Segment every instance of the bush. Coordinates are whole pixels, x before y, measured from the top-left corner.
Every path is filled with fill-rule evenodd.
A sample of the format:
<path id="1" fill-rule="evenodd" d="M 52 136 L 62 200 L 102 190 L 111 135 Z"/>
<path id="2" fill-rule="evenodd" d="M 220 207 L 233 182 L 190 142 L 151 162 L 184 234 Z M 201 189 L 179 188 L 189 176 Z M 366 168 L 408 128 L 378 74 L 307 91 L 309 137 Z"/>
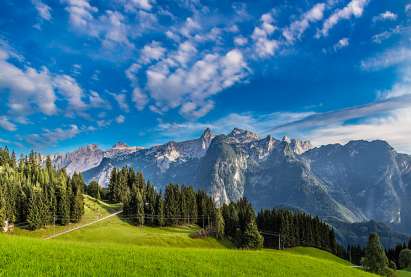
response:
<path id="1" fill-rule="evenodd" d="M 403 249 L 400 253 L 399 258 L 399 262 L 400 268 L 406 268 L 411 267 L 411 250 L 409 249 Z"/>

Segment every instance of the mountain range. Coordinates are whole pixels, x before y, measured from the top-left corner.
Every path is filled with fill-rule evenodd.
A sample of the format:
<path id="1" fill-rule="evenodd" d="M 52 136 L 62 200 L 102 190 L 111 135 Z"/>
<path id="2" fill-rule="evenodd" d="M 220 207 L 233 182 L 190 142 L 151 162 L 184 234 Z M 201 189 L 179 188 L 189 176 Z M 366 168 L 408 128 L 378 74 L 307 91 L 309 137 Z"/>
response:
<path id="1" fill-rule="evenodd" d="M 314 148 L 310 142 L 285 137 L 280 140 L 269 136 L 262 138 L 252 132 L 235 128 L 229 134 L 215 135 L 207 128 L 200 138 L 179 142 L 172 141 L 148 148 L 130 147 L 122 143 L 118 143 L 108 150 L 101 150 L 95 145 L 89 145 L 70 153 L 53 155 L 52 162 L 56 167 L 65 168 L 70 175 L 76 171 L 82 173 L 86 181 L 97 180 L 103 187 L 108 185 L 110 174 L 113 168 L 127 166 L 143 172 L 145 177 L 156 185 L 157 189 L 162 190 L 167 183 L 185 184 L 206 190 L 219 205 L 237 200 L 244 196 L 249 199 L 257 210 L 277 206 L 293 207 L 318 216 L 330 222 L 353 223 L 366 222 L 371 220 L 384 223 L 404 232 L 411 229 L 411 156 L 396 152 L 386 141 L 351 141 L 344 145 L 338 144 L 330 144 Z"/>

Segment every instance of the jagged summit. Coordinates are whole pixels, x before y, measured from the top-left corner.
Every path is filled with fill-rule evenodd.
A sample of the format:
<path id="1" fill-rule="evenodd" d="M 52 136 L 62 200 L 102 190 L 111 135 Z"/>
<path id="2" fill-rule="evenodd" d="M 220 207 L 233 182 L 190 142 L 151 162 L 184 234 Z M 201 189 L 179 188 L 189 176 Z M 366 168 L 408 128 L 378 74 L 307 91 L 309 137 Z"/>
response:
<path id="1" fill-rule="evenodd" d="M 128 148 L 129 147 L 126 143 L 119 141 L 111 147 L 114 149 Z"/>
<path id="2" fill-rule="evenodd" d="M 227 135 L 230 139 L 231 138 L 238 143 L 246 143 L 258 140 L 259 138 L 259 136 L 257 134 L 247 130 L 236 128 L 235 128 Z"/>

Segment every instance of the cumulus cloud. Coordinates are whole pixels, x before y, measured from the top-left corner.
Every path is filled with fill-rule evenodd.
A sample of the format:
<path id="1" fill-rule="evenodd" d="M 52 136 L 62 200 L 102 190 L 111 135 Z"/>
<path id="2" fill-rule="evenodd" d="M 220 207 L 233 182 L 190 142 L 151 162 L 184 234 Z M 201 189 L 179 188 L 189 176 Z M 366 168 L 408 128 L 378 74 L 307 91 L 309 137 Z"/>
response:
<path id="1" fill-rule="evenodd" d="M 393 21 L 397 20 L 398 17 L 397 14 L 394 13 L 390 11 L 385 11 L 377 16 L 373 17 L 373 21 L 375 22 L 382 21 Z"/>
<path id="2" fill-rule="evenodd" d="M 117 103 L 120 109 L 124 111 L 125 112 L 129 112 L 129 107 L 127 97 L 125 93 L 111 93 L 111 94 Z"/>
<path id="3" fill-rule="evenodd" d="M 121 124 L 125 122 L 125 117 L 122 115 L 120 115 L 115 118 L 116 123 Z"/>
<path id="4" fill-rule="evenodd" d="M 344 38 L 340 39 L 336 44 L 335 43 L 333 47 L 335 51 L 337 51 L 341 49 L 349 46 L 349 39 L 347 38 Z"/>
<path id="5" fill-rule="evenodd" d="M 160 43 L 156 41 L 154 41 L 149 44 L 145 45 L 144 47 L 141 51 L 140 56 L 141 61 L 143 64 L 147 64 L 153 61 L 155 61 L 159 60 L 165 55 L 166 49 L 162 47 Z"/>
<path id="6" fill-rule="evenodd" d="M 89 103 L 90 107 L 97 108 L 111 108 L 110 103 L 109 103 L 101 97 L 99 93 L 95 91 L 90 91 L 89 99 Z"/>
<path id="7" fill-rule="evenodd" d="M 4 130 L 11 131 L 15 131 L 17 129 L 15 124 L 14 124 L 5 116 L 0 116 L 0 128 L 3 128 Z"/>
<path id="8" fill-rule="evenodd" d="M 74 110 L 82 110 L 86 108 L 86 105 L 82 99 L 83 97 L 83 91 L 82 89 L 76 81 L 75 79 L 70 76 L 66 75 L 59 75 L 54 78 L 54 82 L 55 86 L 56 87 L 58 92 L 62 94 L 68 102 L 70 108 Z"/>
<path id="9" fill-rule="evenodd" d="M 36 9 L 39 15 L 43 20 L 50 21 L 52 18 L 51 13 L 51 9 L 48 5 L 44 4 L 41 0 L 32 0 L 32 3 Z"/>
<path id="10" fill-rule="evenodd" d="M 100 39 L 103 46 L 109 48 L 113 47 L 118 44 L 130 48 L 134 47 L 129 39 L 129 35 L 133 33 L 126 21 L 126 19 L 123 14 L 117 11 L 107 10 L 100 16 L 95 16 L 98 12 L 98 8 L 92 5 L 89 0 L 66 0 L 66 10 L 69 14 L 70 25 L 79 32 Z"/>
<path id="11" fill-rule="evenodd" d="M 261 58 L 265 58 L 274 55 L 275 50 L 280 46 L 277 40 L 270 38 L 271 34 L 278 28 L 273 25 L 274 20 L 270 12 L 262 15 L 260 19 L 261 23 L 258 27 L 255 27 L 251 36 L 254 42 L 254 52 L 257 57 Z"/>
<path id="12" fill-rule="evenodd" d="M 336 11 L 329 16 L 323 24 L 322 29 L 317 32 L 317 37 L 326 36 L 327 36 L 330 30 L 341 21 L 344 20 L 349 20 L 354 17 L 357 18 L 361 17 L 364 11 L 365 7 L 368 3 L 370 1 L 366 0 L 351 0 L 344 8 L 336 10 Z"/>
<path id="13" fill-rule="evenodd" d="M 248 39 L 243 36 L 239 35 L 241 36 L 236 36 L 234 39 L 234 44 L 237 46 L 243 46 L 247 44 L 248 43 Z"/>
<path id="14" fill-rule="evenodd" d="M 133 11 L 135 11 L 140 9 L 147 10 L 147 11 L 151 10 L 153 6 L 152 6 L 154 1 L 148 0 L 128 0 L 124 3 L 126 10 Z"/>
<path id="15" fill-rule="evenodd" d="M 287 42 L 292 43 L 297 39 L 299 39 L 302 35 L 312 23 L 322 20 L 324 15 L 324 11 L 326 6 L 324 3 L 319 3 L 314 5 L 310 10 L 303 14 L 299 20 L 292 22 L 290 26 L 284 29 L 282 33 L 285 38 L 286 38 Z"/>
<path id="16" fill-rule="evenodd" d="M 147 71 L 147 87 L 151 97 L 155 101 L 155 105 L 161 112 L 181 106 L 185 103 L 190 102 L 192 103 L 180 108 L 180 112 L 187 116 L 189 111 L 193 115 L 201 116 L 212 107 L 212 103 L 206 99 L 233 85 L 245 77 L 247 70 L 247 65 L 241 52 L 236 49 L 228 51 L 225 55 L 213 54 L 207 54 L 199 60 L 194 61 L 191 67 L 186 66 L 190 58 L 192 50 L 184 51 L 179 51 L 169 60 L 164 61 L 164 63 L 158 64 Z M 170 71 L 168 62 L 174 62 L 180 65 L 174 71 Z"/>
<path id="17" fill-rule="evenodd" d="M 142 111 L 147 104 L 149 100 L 147 95 L 141 91 L 141 89 L 137 87 L 136 86 L 133 90 L 132 97 L 132 101 L 134 102 L 136 109 Z"/>
<path id="18" fill-rule="evenodd" d="M 172 40 L 180 42 L 174 47 L 167 49 L 158 42 L 153 41 L 144 46 L 140 53 L 139 59 L 128 68 L 125 73 L 133 88 L 132 100 L 138 110 L 143 110 L 148 104 L 151 111 L 161 113 L 174 109 L 178 109 L 181 115 L 194 118 L 202 117 L 214 107 L 214 102 L 209 98 L 240 81 L 247 75 L 248 69 L 243 54 L 239 49 L 225 50 L 221 48 L 217 48 L 210 51 L 199 50 L 198 45 L 211 41 L 216 43 L 223 29 L 218 28 L 205 29 L 196 18 L 188 17 L 180 28 L 174 27 L 165 34 Z M 143 76 L 137 77 L 138 73 Z"/>
<path id="19" fill-rule="evenodd" d="M 93 27 L 94 21 L 94 15 L 92 15 L 98 11 L 97 7 L 92 6 L 88 0 L 66 0 L 67 5 L 66 10 L 69 14 L 69 18 L 71 25 L 80 30 L 89 31 L 92 35 L 96 35 L 96 30 L 93 30 L 94 26 Z"/>
<path id="20" fill-rule="evenodd" d="M 55 103 L 56 99 L 52 82 L 52 77 L 46 68 L 43 68 L 39 71 L 31 67 L 27 67 L 24 69 L 20 69 L 12 63 L 8 61 L 11 57 L 10 53 L 4 49 L 0 48 L 0 89 L 4 89 L 10 93 L 10 96 L 8 101 L 8 105 L 12 113 L 27 114 L 34 112 L 33 107 L 43 113 L 49 115 L 55 114 L 57 110 Z"/>

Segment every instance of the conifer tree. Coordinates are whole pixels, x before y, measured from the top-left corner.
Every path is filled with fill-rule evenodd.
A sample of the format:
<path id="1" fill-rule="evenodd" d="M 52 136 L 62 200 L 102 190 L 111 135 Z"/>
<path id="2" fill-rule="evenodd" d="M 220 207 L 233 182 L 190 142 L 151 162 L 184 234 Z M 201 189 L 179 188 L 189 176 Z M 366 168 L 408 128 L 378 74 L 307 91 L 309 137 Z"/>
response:
<path id="1" fill-rule="evenodd" d="M 399 264 L 400 268 L 411 268 L 411 250 L 407 248 L 402 250 L 399 255 Z"/>
<path id="2" fill-rule="evenodd" d="M 87 193 L 91 196 L 97 199 L 100 199 L 100 189 L 99 185 L 95 180 L 91 181 L 87 188 Z"/>
<path id="3" fill-rule="evenodd" d="M 215 231 L 217 240 L 218 239 L 222 239 L 224 236 L 224 230 L 225 226 L 224 219 L 222 215 L 221 209 L 216 208 L 214 213 L 214 217 L 213 221 L 215 225 Z"/>
<path id="4" fill-rule="evenodd" d="M 164 202 L 162 198 L 161 194 L 158 194 L 156 198 L 156 207 L 155 211 L 156 215 L 155 220 L 155 225 L 160 226 L 164 226 L 165 222 L 164 215 Z"/>
<path id="5" fill-rule="evenodd" d="M 381 275 L 385 274 L 388 267 L 388 258 L 387 258 L 383 247 L 380 242 L 379 236 L 375 232 L 369 236 L 368 243 L 365 252 L 365 256 L 362 263 L 364 267 L 367 271 Z"/>
<path id="6" fill-rule="evenodd" d="M 140 190 L 141 189 L 136 188 L 135 190 L 135 194 L 136 212 L 136 217 L 135 222 L 137 226 L 145 225 L 144 224 L 144 202 L 142 194 Z"/>

